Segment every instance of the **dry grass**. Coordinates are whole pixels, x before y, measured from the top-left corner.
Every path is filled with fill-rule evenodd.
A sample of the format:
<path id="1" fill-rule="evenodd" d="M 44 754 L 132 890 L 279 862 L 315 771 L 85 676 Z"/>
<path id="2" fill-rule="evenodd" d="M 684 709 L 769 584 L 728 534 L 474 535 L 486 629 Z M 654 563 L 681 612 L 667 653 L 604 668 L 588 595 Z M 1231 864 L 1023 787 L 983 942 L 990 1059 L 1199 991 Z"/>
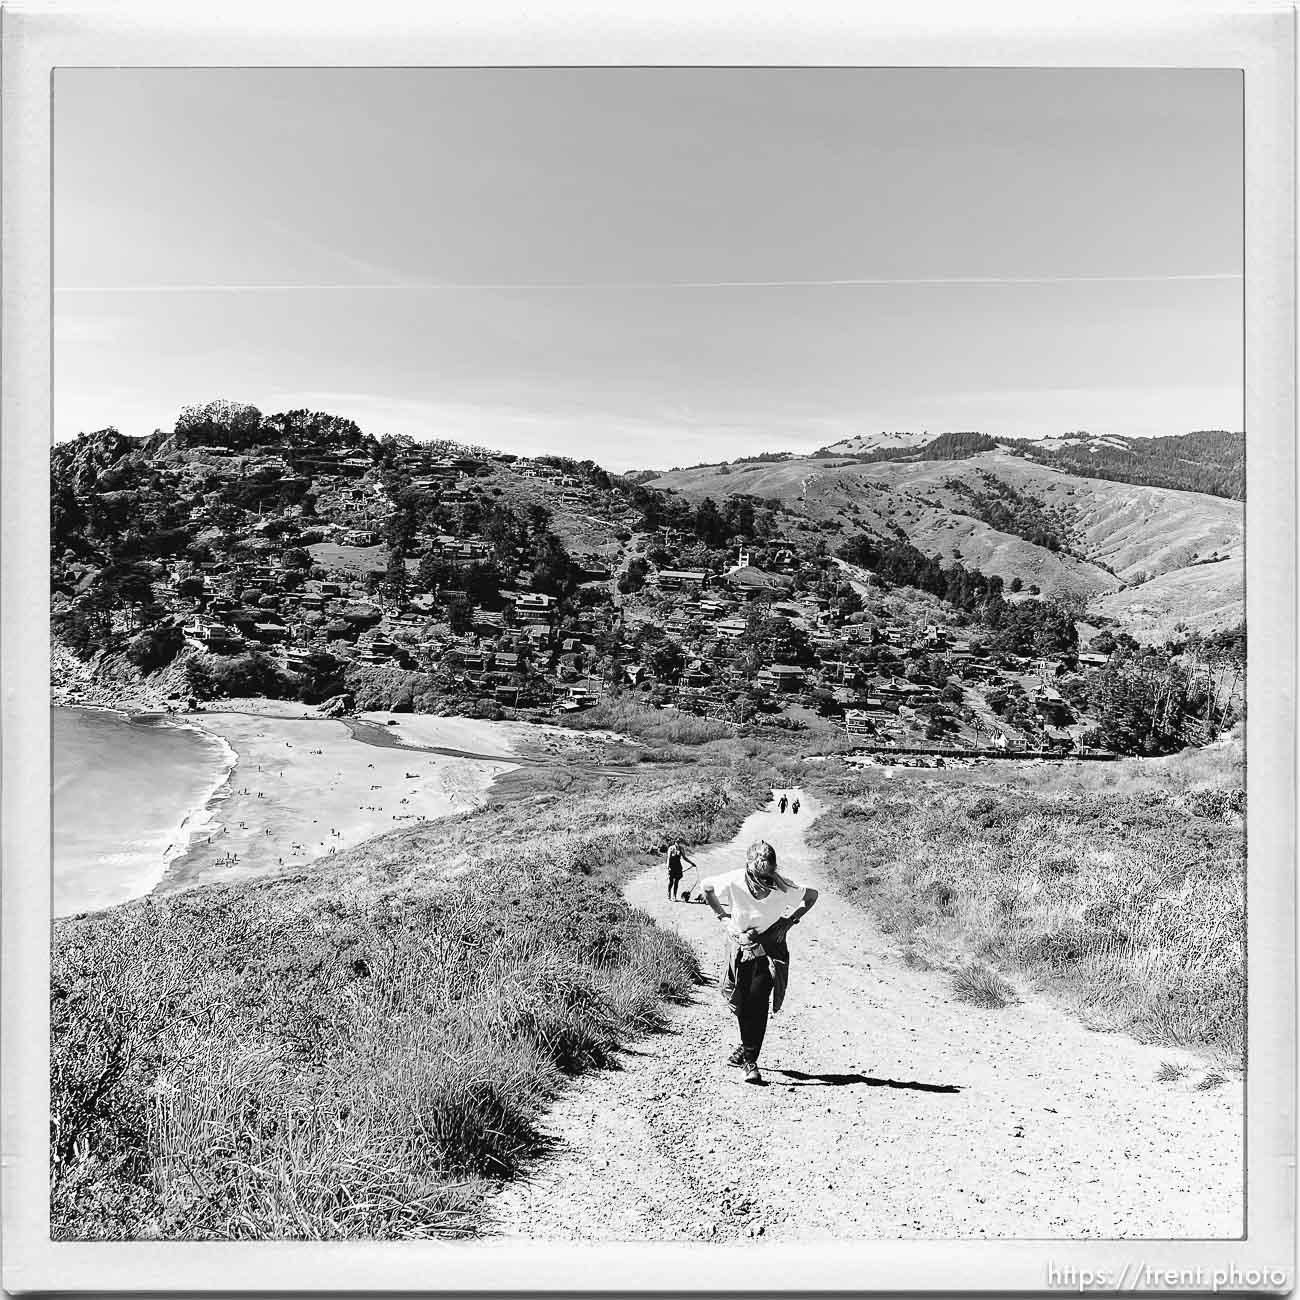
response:
<path id="1" fill-rule="evenodd" d="M 1185 1077 L 1187 1070 L 1184 1066 L 1168 1061 L 1163 1061 L 1157 1071 L 1155 1077 L 1157 1082 L 1176 1082 Z"/>
<path id="2" fill-rule="evenodd" d="M 1000 1008 L 1018 1000 L 1013 986 L 996 972 L 979 963 L 968 963 L 956 972 L 953 978 L 953 988 L 960 1000 L 985 1008 Z"/>
<path id="3" fill-rule="evenodd" d="M 653 783 L 630 781 L 543 795 L 388 836 L 282 878 L 198 889 L 56 924 L 52 974 L 52 1235 L 58 1239 L 395 1238 L 463 1235 L 474 1232 L 481 1194 L 540 1146 L 537 1119 L 566 1076 L 613 1063 L 621 1042 L 660 1026 L 663 1001 L 685 999 L 701 976 L 692 949 L 623 901 L 617 885 L 636 853 L 674 834 L 694 843 L 731 832 L 760 792 L 740 779 L 666 781 L 661 772 Z"/>
<path id="4" fill-rule="evenodd" d="M 1131 1032 L 1143 1040 L 1215 1050 L 1235 1064 L 1242 1054 L 1244 1003 L 1244 836 L 1240 774 L 1231 747 L 1137 765 L 1092 765 L 1076 769 L 1085 788 L 1070 787 L 1068 770 L 1057 768 L 1042 778 L 1042 788 L 898 781 L 869 786 L 853 775 L 807 774 L 832 805 L 811 832 L 845 895 L 872 910 L 905 951 L 926 955 L 936 965 L 976 962 L 994 971 L 1023 973 L 1071 1004 L 1088 1023 Z M 1096 789 L 1096 768 L 1118 768 L 1119 785 Z"/>
<path id="5" fill-rule="evenodd" d="M 562 717 L 559 724 L 578 730 L 612 730 L 642 740 L 660 744 L 695 746 L 733 736 L 736 729 L 729 725 L 675 710 L 660 710 L 642 703 L 627 693 L 605 697 L 588 710 Z"/>

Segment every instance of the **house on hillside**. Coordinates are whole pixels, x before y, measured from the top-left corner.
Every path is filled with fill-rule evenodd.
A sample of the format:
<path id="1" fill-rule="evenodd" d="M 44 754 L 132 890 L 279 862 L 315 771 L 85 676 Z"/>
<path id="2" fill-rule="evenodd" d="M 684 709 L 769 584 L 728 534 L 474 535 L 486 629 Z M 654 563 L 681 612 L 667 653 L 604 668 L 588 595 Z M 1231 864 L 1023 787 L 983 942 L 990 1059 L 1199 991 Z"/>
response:
<path id="1" fill-rule="evenodd" d="M 682 570 L 662 569 L 656 575 L 655 579 L 660 588 L 674 589 L 701 590 L 709 584 L 709 574 L 703 570 Z"/>
<path id="2" fill-rule="evenodd" d="M 191 640 L 197 642 L 201 647 L 213 652 L 226 654 L 242 652 L 246 645 L 244 637 L 233 629 L 218 623 L 197 622 L 182 629 L 184 635 Z"/>
<path id="3" fill-rule="evenodd" d="M 549 622 L 554 615 L 557 605 L 556 598 L 545 593 L 537 592 L 529 592 L 515 598 L 514 607 L 516 616 L 521 622 L 530 623 Z"/>
<path id="4" fill-rule="evenodd" d="M 756 682 L 780 693 L 789 693 L 801 689 L 805 681 L 806 675 L 804 670 L 798 666 L 782 664 L 774 664 L 761 669 L 756 675 Z"/>
<path id="5" fill-rule="evenodd" d="M 713 684 L 713 675 L 700 660 L 696 660 L 691 663 L 681 677 L 681 685 L 688 688 L 705 688 Z"/>
<path id="6" fill-rule="evenodd" d="M 1069 704 L 1056 692 L 1048 688 L 1037 693 L 1030 699 L 1035 713 L 1046 726 L 1059 728 L 1066 726 L 1075 720 Z"/>
<path id="7" fill-rule="evenodd" d="M 549 624 L 531 624 L 524 628 L 524 643 L 534 651 L 542 651 L 548 649 L 554 643 L 554 630 Z"/>

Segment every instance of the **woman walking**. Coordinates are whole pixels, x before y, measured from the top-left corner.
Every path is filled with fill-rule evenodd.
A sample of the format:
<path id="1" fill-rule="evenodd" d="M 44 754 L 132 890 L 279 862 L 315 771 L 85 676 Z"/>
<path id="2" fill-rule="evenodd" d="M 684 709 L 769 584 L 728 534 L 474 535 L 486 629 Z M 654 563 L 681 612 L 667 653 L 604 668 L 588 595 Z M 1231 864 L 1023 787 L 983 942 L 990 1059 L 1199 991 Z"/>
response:
<path id="1" fill-rule="evenodd" d="M 737 1019 L 741 1043 L 727 1063 L 745 1068 L 745 1083 L 763 1085 L 758 1062 L 770 1012 L 779 1012 L 787 986 L 789 970 L 788 930 L 802 919 L 817 901 L 818 890 L 801 886 L 777 873 L 777 854 L 769 842 L 757 841 L 748 849 L 746 867 L 701 882 L 702 896 L 718 917 L 726 921 L 727 949 L 723 993 Z"/>
<path id="2" fill-rule="evenodd" d="M 668 894 L 669 901 L 675 901 L 678 897 L 678 891 L 683 875 L 683 861 L 698 869 L 697 864 L 687 856 L 682 841 L 679 839 L 672 842 L 669 846 L 667 854 Z"/>

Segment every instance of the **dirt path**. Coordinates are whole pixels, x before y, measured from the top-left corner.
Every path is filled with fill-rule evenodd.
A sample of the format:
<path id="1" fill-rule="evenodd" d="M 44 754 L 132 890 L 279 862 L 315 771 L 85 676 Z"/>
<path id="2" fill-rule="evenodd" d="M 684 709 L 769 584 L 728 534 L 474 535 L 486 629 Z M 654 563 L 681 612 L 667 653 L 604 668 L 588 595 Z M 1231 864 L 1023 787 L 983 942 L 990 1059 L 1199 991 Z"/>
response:
<path id="1" fill-rule="evenodd" d="M 1237 1080 L 1207 1092 L 1194 1089 L 1203 1069 L 1174 1084 L 1154 1081 L 1162 1060 L 1190 1061 L 1187 1054 L 1138 1044 L 1121 1035 L 1093 1033 L 1032 994 L 1020 1005 L 985 1011 L 954 1000 L 945 973 L 908 968 L 866 914 L 837 899 L 803 838 L 817 802 L 807 797 L 799 817 L 768 810 L 751 815 L 732 844 L 696 855 L 705 875 L 741 865 L 744 845 L 761 836 L 776 845 L 782 871 L 823 891 L 817 909 L 791 934 L 791 986 L 785 1010 L 773 1022 L 761 1059 L 769 1087 L 747 1086 L 723 1061 L 736 1039 L 733 1019 L 712 987 L 673 1015 L 669 1032 L 638 1044 L 621 1069 L 580 1080 L 558 1103 L 547 1120 L 556 1152 L 492 1199 L 495 1230 L 506 1237 L 601 1241 L 944 1237 L 1233 1237 L 1242 1232 L 1242 1088 Z M 626 896 L 692 941 L 714 971 L 721 951 L 720 926 L 706 907 L 667 902 L 662 867 L 632 880 Z"/>

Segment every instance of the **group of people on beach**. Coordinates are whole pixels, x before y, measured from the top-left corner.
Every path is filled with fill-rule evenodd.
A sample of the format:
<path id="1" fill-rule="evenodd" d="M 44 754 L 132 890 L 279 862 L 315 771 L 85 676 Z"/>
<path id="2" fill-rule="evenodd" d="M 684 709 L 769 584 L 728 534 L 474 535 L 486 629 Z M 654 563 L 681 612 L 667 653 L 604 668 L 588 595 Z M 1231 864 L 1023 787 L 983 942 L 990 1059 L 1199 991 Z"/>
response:
<path id="1" fill-rule="evenodd" d="M 775 847 L 761 838 L 749 846 L 744 867 L 706 878 L 698 884 L 698 896 L 725 924 L 725 960 L 721 989 L 737 1023 L 740 1041 L 727 1058 L 727 1065 L 743 1069 L 746 1084 L 765 1085 L 758 1063 L 770 1016 L 780 1011 L 788 984 L 790 964 L 788 933 L 816 904 L 819 892 L 780 874 Z M 680 839 L 674 839 L 667 850 L 668 900 L 678 900 L 684 862 L 699 870 L 698 865 L 688 856 Z M 799 811 L 798 795 L 790 801 L 783 792 L 776 804 L 780 813 Z"/>

